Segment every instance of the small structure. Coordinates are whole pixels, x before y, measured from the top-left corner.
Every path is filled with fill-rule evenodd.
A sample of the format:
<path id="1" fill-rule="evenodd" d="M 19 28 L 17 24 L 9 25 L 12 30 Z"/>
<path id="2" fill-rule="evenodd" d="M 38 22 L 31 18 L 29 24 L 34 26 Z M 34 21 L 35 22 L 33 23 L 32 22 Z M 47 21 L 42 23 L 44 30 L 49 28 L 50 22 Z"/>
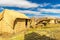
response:
<path id="1" fill-rule="evenodd" d="M 0 15 L 0 34 L 7 33 L 13 34 L 11 33 L 14 33 L 12 32 L 17 33 L 27 28 L 28 27 L 30 27 L 30 22 L 29 24 L 30 19 L 25 15 L 16 11 L 5 9 Z"/>
<path id="2" fill-rule="evenodd" d="M 57 19 L 53 17 L 52 18 L 48 17 L 44 18 L 41 18 L 37 19 L 36 25 L 42 24 L 46 24 L 44 25 L 49 24 L 56 24 L 57 23 Z"/>
<path id="3" fill-rule="evenodd" d="M 36 25 L 44 24 L 42 25 L 46 26 L 46 24 L 50 21 L 44 18 L 41 19 L 38 19 L 37 23 L 36 21 Z"/>

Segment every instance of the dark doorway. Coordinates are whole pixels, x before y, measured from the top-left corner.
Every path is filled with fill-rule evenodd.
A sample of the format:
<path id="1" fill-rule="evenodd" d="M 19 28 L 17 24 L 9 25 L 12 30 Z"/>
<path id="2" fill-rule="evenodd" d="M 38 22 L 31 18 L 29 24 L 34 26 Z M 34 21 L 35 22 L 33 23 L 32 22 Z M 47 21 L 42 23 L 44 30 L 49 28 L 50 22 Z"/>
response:
<path id="1" fill-rule="evenodd" d="M 25 24 L 27 28 L 27 26 L 28 22 L 27 24 L 28 20 L 26 18 L 26 24 Z"/>

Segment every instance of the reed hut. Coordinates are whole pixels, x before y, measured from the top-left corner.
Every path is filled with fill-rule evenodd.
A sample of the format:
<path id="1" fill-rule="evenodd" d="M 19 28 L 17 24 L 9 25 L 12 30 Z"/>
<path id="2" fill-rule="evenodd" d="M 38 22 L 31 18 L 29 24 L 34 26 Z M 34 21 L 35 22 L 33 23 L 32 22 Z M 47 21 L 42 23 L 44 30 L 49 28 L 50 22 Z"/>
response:
<path id="1" fill-rule="evenodd" d="M 22 13 L 12 10 L 5 9 L 1 14 L 0 12 L 0 34 L 7 33 L 13 34 L 11 33 L 14 33 L 12 32 L 17 33 L 21 31 L 24 30 L 31 25 L 29 25 L 30 23 L 29 22 L 30 20 L 27 16 Z"/>

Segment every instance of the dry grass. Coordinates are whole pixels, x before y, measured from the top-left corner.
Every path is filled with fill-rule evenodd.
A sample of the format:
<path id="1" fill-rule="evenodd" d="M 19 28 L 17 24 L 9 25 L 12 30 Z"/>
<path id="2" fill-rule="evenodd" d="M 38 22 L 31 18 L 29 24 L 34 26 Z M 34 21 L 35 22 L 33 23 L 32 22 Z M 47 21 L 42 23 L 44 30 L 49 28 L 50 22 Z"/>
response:
<path id="1" fill-rule="evenodd" d="M 49 37 L 56 38 L 54 39 L 60 40 L 60 24 L 49 24 L 43 27 L 38 26 L 38 27 L 33 29 L 33 28 L 28 29 L 30 30 L 25 31 L 25 33 L 20 33 L 16 35 L 11 36 L 13 37 L 6 38 L 0 37 L 0 40 L 24 40 L 24 35 L 30 33 L 35 32 L 41 35 L 45 35 Z"/>

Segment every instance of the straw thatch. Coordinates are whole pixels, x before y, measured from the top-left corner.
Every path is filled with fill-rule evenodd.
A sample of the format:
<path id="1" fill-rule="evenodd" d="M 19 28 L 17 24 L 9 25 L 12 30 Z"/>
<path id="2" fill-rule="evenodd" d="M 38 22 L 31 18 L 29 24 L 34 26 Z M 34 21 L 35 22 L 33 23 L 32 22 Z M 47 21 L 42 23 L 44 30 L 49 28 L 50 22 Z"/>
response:
<path id="1" fill-rule="evenodd" d="M 7 33 L 11 33 L 12 34 L 14 32 L 18 32 L 25 29 L 25 25 L 26 19 L 29 20 L 29 18 L 25 15 L 16 11 L 5 9 L 0 15 L 0 34 Z"/>

